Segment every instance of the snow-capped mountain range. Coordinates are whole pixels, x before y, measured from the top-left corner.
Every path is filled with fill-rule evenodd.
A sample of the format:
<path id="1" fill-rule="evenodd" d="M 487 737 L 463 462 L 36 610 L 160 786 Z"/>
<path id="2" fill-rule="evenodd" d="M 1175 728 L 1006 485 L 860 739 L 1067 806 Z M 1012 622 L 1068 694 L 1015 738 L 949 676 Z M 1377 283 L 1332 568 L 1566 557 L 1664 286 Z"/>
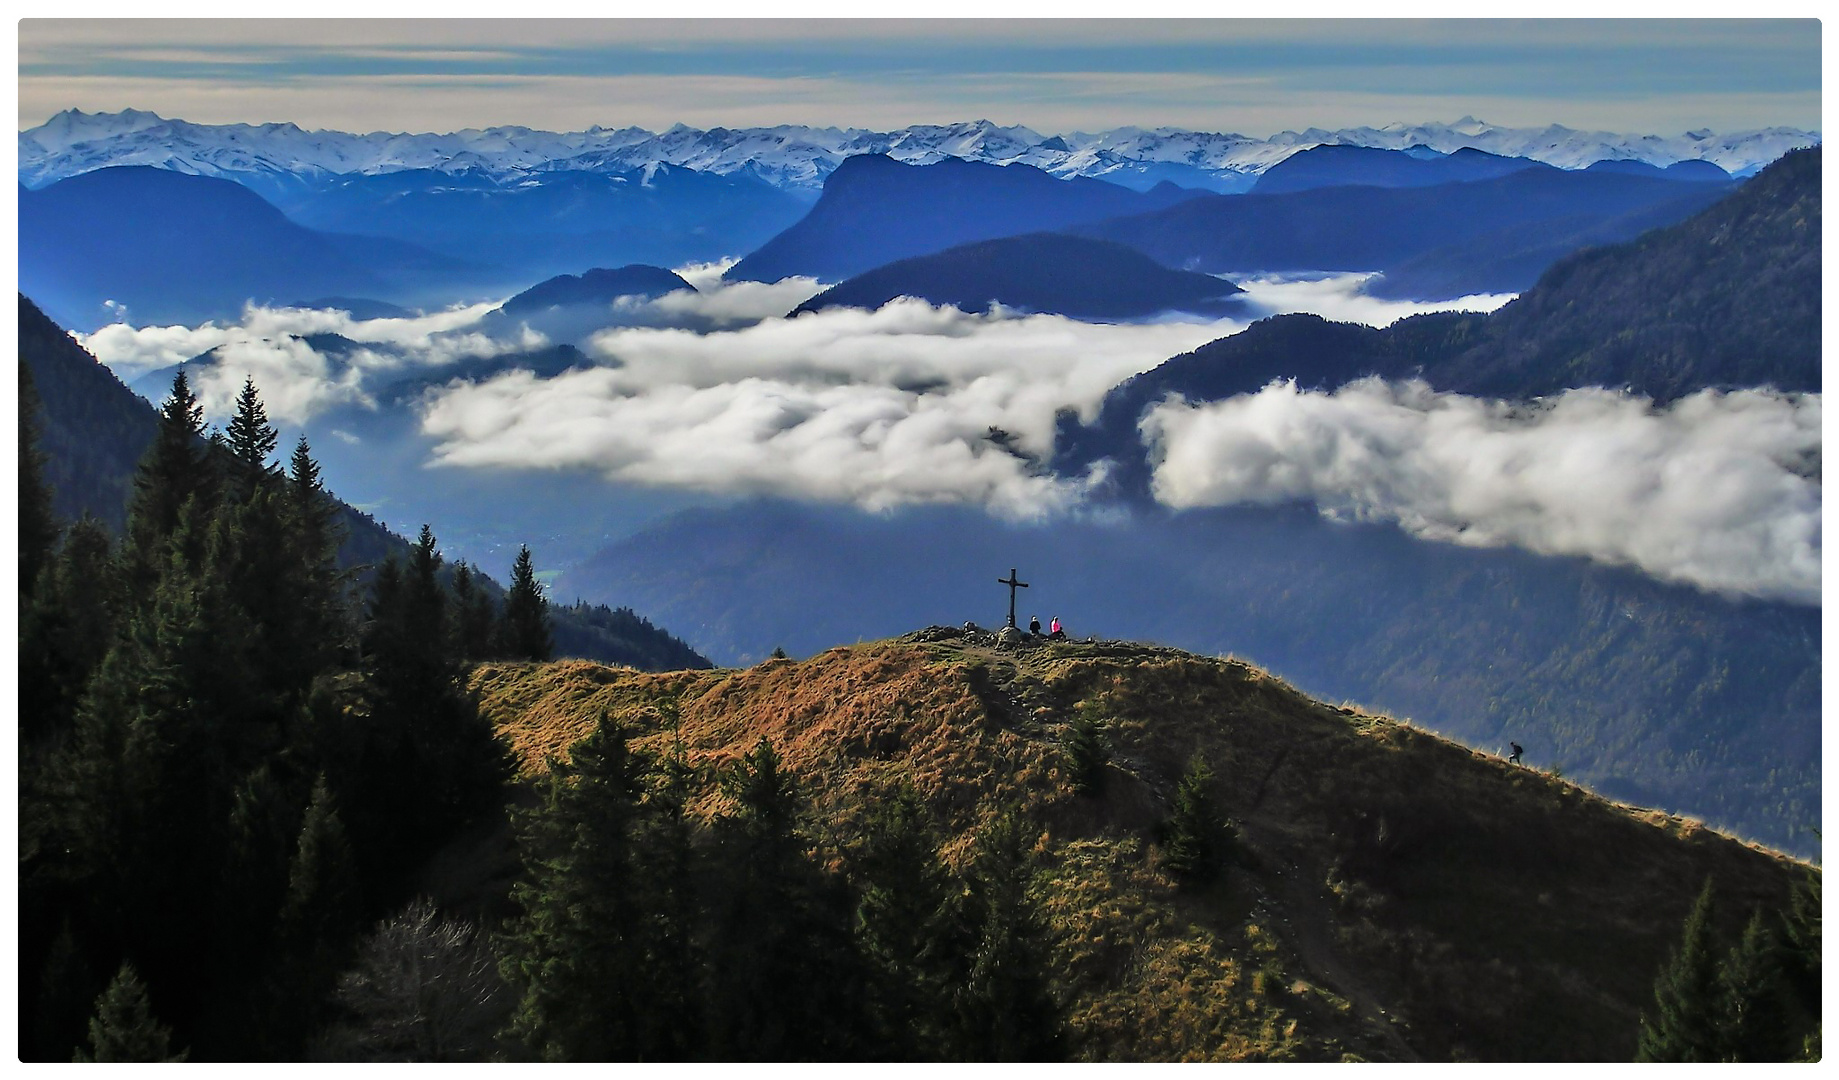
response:
<path id="1" fill-rule="evenodd" d="M 85 113 L 72 108 L 18 135 L 19 181 L 30 188 L 111 165 L 145 165 L 266 185 L 308 182 L 339 174 L 375 174 L 414 169 L 484 173 L 501 184 L 553 171 L 624 172 L 667 164 L 710 173 L 750 175 L 784 190 L 813 196 L 844 157 L 877 152 L 909 164 L 927 164 L 949 157 L 999 163 L 1023 162 L 1060 177 L 1089 176 L 1144 189 L 1162 180 L 1227 192 L 1246 190 L 1265 169 L 1297 151 L 1327 143 L 1403 150 L 1419 146 L 1445 153 L 1468 147 L 1574 169 L 1607 159 L 1633 159 L 1664 167 L 1683 160 L 1708 160 L 1736 175 L 1747 175 L 1795 148 L 1820 143 L 1820 133 L 1782 127 L 1725 134 L 1702 130 L 1671 136 L 1576 131 L 1565 127 L 1507 128 L 1466 117 L 1456 122 L 1279 133 L 1263 140 L 1239 134 L 1127 127 L 1103 132 L 1044 135 L 1022 126 L 1002 127 L 986 121 L 914 126 L 892 131 L 799 126 L 702 130 L 679 125 L 658 134 L 638 127 L 559 133 L 517 127 L 470 129 L 444 134 L 313 132 L 291 123 L 203 125 L 131 109 L 115 113 Z"/>

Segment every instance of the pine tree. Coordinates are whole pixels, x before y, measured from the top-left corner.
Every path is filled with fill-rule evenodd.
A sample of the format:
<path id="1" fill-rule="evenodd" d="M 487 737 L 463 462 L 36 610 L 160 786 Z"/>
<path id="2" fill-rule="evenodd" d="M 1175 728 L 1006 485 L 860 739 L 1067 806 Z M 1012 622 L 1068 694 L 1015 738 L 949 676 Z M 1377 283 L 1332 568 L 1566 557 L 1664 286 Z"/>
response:
<path id="1" fill-rule="evenodd" d="M 553 644 L 548 623 L 548 605 L 534 571 L 528 546 L 522 546 L 512 569 L 511 580 L 504 604 L 502 637 L 504 654 L 512 658 L 545 661 L 552 656 Z"/>
<path id="2" fill-rule="evenodd" d="M 1787 981 L 1805 1015 L 1816 1019 L 1821 1016 L 1821 980 L 1822 870 L 1810 867 L 1803 870 L 1792 888 L 1788 909 L 1781 921 L 1781 936 L 1785 949 L 1785 965 Z"/>
<path id="3" fill-rule="evenodd" d="M 1081 711 L 1069 725 L 1065 743 L 1065 753 L 1076 791 L 1082 795 L 1095 797 L 1102 794 L 1111 751 L 1101 722 L 1089 712 Z"/>
<path id="4" fill-rule="evenodd" d="M 172 1055 L 170 1051 L 170 1031 L 153 1018 L 145 988 L 130 965 L 124 964 L 108 988 L 96 1002 L 96 1016 L 89 1022 L 89 1047 L 76 1053 L 74 1060 L 78 1062 L 172 1062 L 185 1060 L 186 1053 Z"/>
<path id="5" fill-rule="evenodd" d="M 1033 831 L 1012 810 L 995 819 L 980 832 L 971 868 L 967 915 L 977 934 L 977 943 L 961 985 L 958 1006 L 961 1042 L 956 1049 L 959 1057 L 978 1061 L 1029 1062 L 1061 1060 L 1065 1053 L 1063 1019 L 1047 981 L 1047 944 L 1034 893 Z"/>
<path id="6" fill-rule="evenodd" d="M 629 747 L 626 732 L 602 715 L 593 733 L 572 748 L 570 763 L 556 766 L 543 784 L 544 804 L 540 811 L 520 815 L 520 848 L 527 875 L 512 891 L 523 912 L 508 931 L 502 972 L 520 995 L 511 1032 L 541 1058 L 554 1061 L 678 1060 L 693 1047 L 694 1028 L 684 1023 L 693 973 L 683 921 L 688 912 L 667 906 L 672 893 L 657 878 L 673 868 L 638 857 L 654 763 Z"/>
<path id="7" fill-rule="evenodd" d="M 278 444 L 278 435 L 267 419 L 264 407 L 251 377 L 246 379 L 238 397 L 233 415 L 226 429 L 224 440 L 233 458 L 238 498 L 247 499 L 255 492 L 268 486 L 276 475 L 269 461 Z"/>
<path id="8" fill-rule="evenodd" d="M 478 585 L 475 575 L 469 564 L 462 562 L 456 566 L 453 576 L 452 635 L 455 654 L 464 662 L 484 659 L 491 655 L 493 612 L 490 599 Z"/>
<path id="9" fill-rule="evenodd" d="M 904 784 L 890 797 L 874 802 L 860 849 L 852 861 L 858 883 L 857 934 L 873 976 L 870 989 L 875 1023 L 874 1045 L 878 1056 L 891 1060 L 919 1060 L 937 1057 L 955 1038 L 950 998 L 958 976 L 968 968 L 971 939 L 957 919 L 955 881 L 937 854 L 931 816 L 917 794 Z"/>
<path id="10" fill-rule="evenodd" d="M 1208 788 L 1213 776 L 1203 758 L 1197 754 L 1191 760 L 1177 788 L 1174 811 L 1165 828 L 1163 847 L 1163 866 L 1183 884 L 1204 885 L 1217 879 L 1226 845 L 1226 826 L 1215 809 Z"/>
<path id="11" fill-rule="evenodd" d="M 19 572 L 18 584 L 20 607 L 24 609 L 44 567 L 49 563 L 60 530 L 52 505 L 52 491 L 44 479 L 45 461 L 39 446 L 41 431 L 41 407 L 27 364 L 18 364 L 19 376 L 20 455 L 19 466 Z"/>
<path id="12" fill-rule="evenodd" d="M 300 829 L 297 845 L 289 869 L 287 890 L 279 918 L 280 957 L 270 997 L 277 1004 L 267 1025 L 270 1053 L 292 1054 L 318 1028 L 339 975 L 349 957 L 359 922 L 359 896 L 353 856 L 331 791 L 323 774 L 317 778 Z"/>
<path id="13" fill-rule="evenodd" d="M 354 807 L 366 844 L 359 856 L 368 873 L 386 876 L 425 852 L 465 819 L 494 803 L 513 770 L 513 757 L 461 682 L 462 666 L 452 650 L 446 614 L 448 597 L 437 576 L 443 561 L 431 531 L 425 524 L 405 566 L 392 557 L 375 577 L 362 644 L 372 718 L 360 734 L 367 743 L 355 772 L 337 779 L 339 788 L 363 800 Z"/>
<path id="14" fill-rule="evenodd" d="M 107 527 L 86 514 L 68 529 L 62 545 L 39 576 L 39 586 L 20 617 L 20 718 L 22 735 L 28 743 L 49 735 L 59 735 L 70 730 L 78 701 L 116 635 L 121 600 L 118 568 Z"/>
<path id="15" fill-rule="evenodd" d="M 708 1030 L 715 1059 L 798 1060 L 848 1059 L 862 1055 L 858 1039 L 866 1026 L 862 987 L 866 972 L 849 930 L 853 905 L 841 883 L 808 858 L 797 785 L 769 741 L 763 738 L 721 778 L 733 808 L 716 821 L 716 861 L 721 870 L 710 933 Z"/>
<path id="16" fill-rule="evenodd" d="M 1721 1059 L 1718 1018 L 1720 993 L 1718 959 L 1712 943 L 1714 913 L 1712 881 L 1708 878 L 1684 925 L 1682 940 L 1655 982 L 1655 1017 L 1642 1016 L 1636 1060 L 1642 1062 L 1714 1062 Z"/>
<path id="17" fill-rule="evenodd" d="M 354 883 L 350 849 L 327 778 L 322 773 L 316 780 L 302 823 L 294 857 L 289 869 L 287 894 L 281 912 L 283 932 L 299 943 L 335 942 L 354 930 L 358 898 Z"/>
<path id="18" fill-rule="evenodd" d="M 1720 1060 L 1737 1062 L 1784 1062 L 1792 1060 L 1801 1042 L 1791 1031 L 1781 958 L 1778 947 L 1759 909 L 1748 923 L 1739 943 L 1732 948 L 1720 972 Z"/>
<path id="19" fill-rule="evenodd" d="M 179 527 L 181 512 L 188 504 L 197 502 L 201 520 L 214 500 L 214 476 L 202 442 L 204 438 L 203 412 L 181 369 L 175 376 L 171 393 L 162 406 L 156 436 L 137 469 L 128 516 L 126 551 L 132 597 L 139 603 L 151 594 L 155 579 L 165 565 L 165 545 Z"/>

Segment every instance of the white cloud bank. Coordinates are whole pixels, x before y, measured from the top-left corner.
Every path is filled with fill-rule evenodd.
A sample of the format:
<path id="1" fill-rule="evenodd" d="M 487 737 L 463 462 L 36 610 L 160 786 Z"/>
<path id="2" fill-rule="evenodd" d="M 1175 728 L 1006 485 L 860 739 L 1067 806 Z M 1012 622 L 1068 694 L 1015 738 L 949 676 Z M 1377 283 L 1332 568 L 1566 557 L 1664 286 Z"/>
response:
<path id="1" fill-rule="evenodd" d="M 440 465 L 595 469 L 622 482 L 730 493 L 766 493 L 853 503 L 874 510 L 915 502 L 965 502 L 1018 518 L 1068 510 L 1082 499 L 1087 480 L 1047 475 L 1037 463 L 1051 455 L 1056 414 L 1070 407 L 1090 419 L 1107 389 L 1123 379 L 1242 326 L 1238 323 L 1088 324 L 1057 316 L 976 315 L 902 299 L 873 312 L 839 309 L 717 333 L 651 328 L 612 328 L 593 337 L 589 348 L 609 365 L 543 380 L 518 372 L 477 384 L 452 384 L 424 402 L 423 431 L 438 440 L 434 460 Z M 1010 435 L 1007 447 L 989 438 L 992 427 Z"/>
<path id="2" fill-rule="evenodd" d="M 1202 406 L 1167 400 L 1147 414 L 1141 428 L 1152 453 L 1155 497 L 1173 508 L 1312 500 L 1328 515 L 1393 521 L 1417 536 L 1477 546 L 1517 545 L 1533 551 L 1635 566 L 1654 576 L 1722 593 L 1819 604 L 1821 573 L 1820 394 L 1703 391 L 1661 409 L 1642 398 L 1596 389 L 1576 390 L 1524 407 L 1431 391 L 1424 383 L 1365 379 L 1331 392 L 1305 392 L 1288 383 Z"/>
<path id="3" fill-rule="evenodd" d="M 1381 328 L 1406 317 L 1430 312 L 1455 310 L 1460 311 L 1491 312 L 1513 300 L 1517 293 L 1477 294 L 1444 301 L 1389 300 L 1367 295 L 1360 290 L 1377 274 L 1344 273 L 1324 275 L 1269 275 L 1236 280 L 1245 291 L 1247 301 L 1261 316 L 1294 313 L 1312 313 L 1332 321 L 1355 322 Z"/>

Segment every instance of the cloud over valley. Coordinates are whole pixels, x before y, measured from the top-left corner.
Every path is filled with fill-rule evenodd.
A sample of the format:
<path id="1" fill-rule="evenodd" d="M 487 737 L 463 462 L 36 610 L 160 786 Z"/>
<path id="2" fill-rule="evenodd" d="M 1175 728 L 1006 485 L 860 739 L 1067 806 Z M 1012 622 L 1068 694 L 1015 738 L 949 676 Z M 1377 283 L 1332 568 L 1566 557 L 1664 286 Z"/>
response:
<path id="1" fill-rule="evenodd" d="M 1477 546 L 1515 545 L 1537 552 L 1636 566 L 1650 575 L 1718 592 L 1818 604 L 1820 589 L 1820 395 L 1703 391 L 1660 409 L 1641 397 L 1595 389 L 1573 390 L 1539 403 L 1519 406 L 1433 391 L 1423 383 L 1364 379 L 1331 392 L 1300 391 L 1290 382 L 1203 406 L 1167 400 L 1148 413 L 1141 427 L 1154 461 L 1153 492 L 1162 503 L 1179 508 L 1310 500 L 1331 516 L 1395 522 L 1414 536 Z"/>
<path id="2" fill-rule="evenodd" d="M 978 315 L 905 298 L 873 311 L 837 308 L 787 319 L 783 315 L 823 287 L 813 279 L 725 283 L 719 262 L 680 270 L 696 288 L 653 299 L 625 298 L 588 313 L 584 331 L 553 337 L 484 303 L 413 317 L 358 320 L 343 311 L 249 307 L 236 325 L 104 328 L 79 340 L 127 380 L 185 361 L 211 419 L 223 422 L 245 377 L 254 379 L 276 421 L 301 426 L 332 409 L 357 407 L 387 416 L 428 468 L 593 473 L 616 485 L 719 495 L 767 495 L 850 504 L 873 512 L 910 504 L 961 503 L 1022 520 L 1091 508 L 1107 462 L 1080 476 L 1051 472 L 1057 422 L 1070 410 L 1088 423 L 1117 383 L 1244 327 L 1244 320 L 1096 323 L 995 309 Z M 1330 517 L 1390 522 L 1423 539 L 1589 558 L 1727 594 L 1818 604 L 1820 584 L 1820 395 L 1704 391 L 1662 409 L 1629 394 L 1584 389 L 1518 406 L 1368 379 L 1325 393 L 1283 384 L 1202 406 L 1169 399 L 1146 415 L 1140 433 L 1153 465 L 1153 495 L 1170 508 L 1309 501 Z M 1424 305 L 1362 296 L 1363 275 L 1245 280 L 1253 313 L 1301 311 L 1379 326 L 1425 310 L 1498 308 L 1506 295 Z M 572 341 L 581 354 L 551 353 L 536 373 L 522 355 Z"/>

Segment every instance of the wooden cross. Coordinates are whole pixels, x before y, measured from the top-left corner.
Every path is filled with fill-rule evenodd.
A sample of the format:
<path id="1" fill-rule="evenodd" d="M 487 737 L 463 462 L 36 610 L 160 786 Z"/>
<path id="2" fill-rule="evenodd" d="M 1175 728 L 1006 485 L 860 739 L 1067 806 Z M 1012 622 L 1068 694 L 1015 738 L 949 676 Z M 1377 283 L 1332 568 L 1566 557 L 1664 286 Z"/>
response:
<path id="1" fill-rule="evenodd" d="M 1017 578 L 1016 568 L 1012 568 L 1009 576 L 1005 579 L 998 579 L 998 583 L 1009 586 L 1010 592 L 1009 612 L 1007 626 L 1012 627 L 1016 626 L 1015 604 L 1016 588 L 1029 587 L 1027 583 L 1020 582 Z"/>

